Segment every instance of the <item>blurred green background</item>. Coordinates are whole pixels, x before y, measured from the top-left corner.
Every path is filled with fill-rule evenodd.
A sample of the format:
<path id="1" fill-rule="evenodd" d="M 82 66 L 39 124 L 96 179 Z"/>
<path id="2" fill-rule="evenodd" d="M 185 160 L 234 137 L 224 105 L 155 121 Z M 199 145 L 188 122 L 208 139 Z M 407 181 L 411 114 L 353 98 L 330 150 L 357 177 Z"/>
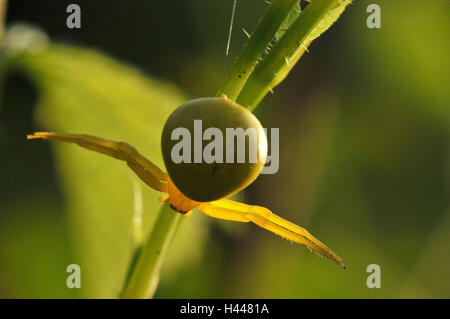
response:
<path id="1" fill-rule="evenodd" d="M 344 271 L 335 264 L 252 225 L 213 220 L 197 212 L 183 221 L 164 263 L 156 298 L 450 298 L 450 223 L 449 198 L 450 159 L 449 138 L 450 114 L 449 71 L 450 5 L 448 1 L 355 0 L 331 29 L 315 41 L 285 81 L 255 111 L 264 127 L 280 127 L 280 169 L 276 175 L 261 175 L 241 196 L 245 202 L 264 206 L 309 230 L 344 259 L 348 269 Z M 251 32 L 267 7 L 263 0 L 238 0 L 229 60 L 224 60 L 232 0 L 148 1 L 77 1 L 82 11 L 82 29 L 66 28 L 66 6 L 73 1 L 15 0 L 8 3 L 7 27 L 21 21 L 43 29 L 51 41 L 45 49 L 41 33 L 17 29 L 10 46 L 35 39 L 26 55 L 12 51 L 7 71 L 2 63 L 3 82 L 0 117 L 0 298 L 29 298 L 116 297 L 123 282 L 133 245 L 132 232 L 142 203 L 144 230 L 149 232 L 159 207 L 158 193 L 147 188 L 132 175 L 123 163 L 68 145 L 25 140 L 26 134 L 39 130 L 86 133 L 129 142 L 162 167 L 159 136 L 165 119 L 175 107 L 193 97 L 214 95 L 233 59 L 237 57 L 246 39 L 242 28 Z M 82 289 L 66 288 L 66 265 L 78 263 L 82 271 Z M 367 7 L 371 3 L 380 4 L 382 29 L 367 29 Z M 366 285 L 368 264 L 381 266 L 381 289 L 369 289 Z"/>

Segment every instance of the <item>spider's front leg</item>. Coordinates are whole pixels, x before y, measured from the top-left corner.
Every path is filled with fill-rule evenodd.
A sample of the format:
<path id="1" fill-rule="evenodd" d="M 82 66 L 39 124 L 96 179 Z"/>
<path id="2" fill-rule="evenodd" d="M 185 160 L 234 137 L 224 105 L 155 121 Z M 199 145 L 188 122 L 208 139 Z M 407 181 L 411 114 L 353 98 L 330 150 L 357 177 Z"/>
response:
<path id="1" fill-rule="evenodd" d="M 101 153 L 117 159 L 125 161 L 130 168 L 149 186 L 154 189 L 163 192 L 167 192 L 167 187 L 168 175 L 149 160 L 142 155 L 132 146 L 124 142 L 118 142 L 104 139 L 84 134 L 63 134 L 51 132 L 38 132 L 27 136 L 27 139 L 41 139 L 54 140 L 73 143 L 93 151 Z"/>
<path id="2" fill-rule="evenodd" d="M 241 222 L 252 222 L 261 227 L 294 242 L 305 245 L 317 253 L 330 259 L 336 262 L 341 268 L 346 268 L 341 258 L 303 228 L 292 223 L 274 214 L 269 210 L 263 207 L 248 205 L 230 200 L 223 199 L 221 200 L 201 204 L 197 208 L 205 214 L 215 218 Z"/>

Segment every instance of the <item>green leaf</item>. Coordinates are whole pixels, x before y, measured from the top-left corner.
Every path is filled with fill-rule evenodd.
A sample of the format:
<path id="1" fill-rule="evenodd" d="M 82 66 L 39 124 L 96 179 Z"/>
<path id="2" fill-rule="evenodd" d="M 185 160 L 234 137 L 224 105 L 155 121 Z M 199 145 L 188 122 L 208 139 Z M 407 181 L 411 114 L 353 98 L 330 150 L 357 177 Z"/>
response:
<path id="1" fill-rule="evenodd" d="M 306 50 L 310 43 L 328 29 L 340 16 L 351 0 L 313 0 L 299 15 L 295 21 L 276 44 L 270 52 L 268 56 L 264 58 L 248 79 L 237 100 L 237 103 L 253 110 L 264 97 L 269 92 L 285 78 Z"/>
<path id="2" fill-rule="evenodd" d="M 271 42 L 277 37 L 281 37 L 281 26 L 286 27 L 289 22 L 293 11 L 299 10 L 299 0 L 273 0 L 268 9 L 250 38 L 243 50 L 225 79 L 219 91 L 219 94 L 225 94 L 230 99 L 234 101 L 238 96 L 250 75 L 253 71 L 258 62 L 265 53 Z"/>
<path id="3" fill-rule="evenodd" d="M 155 81 L 134 68 L 123 64 L 96 51 L 60 45 L 51 45 L 48 49 L 39 54 L 25 54 L 17 58 L 16 64 L 26 72 L 39 89 L 40 97 L 37 113 L 37 120 L 42 129 L 51 131 L 89 134 L 109 139 L 125 141 L 131 144 L 160 167 L 164 168 L 160 151 L 160 138 L 164 122 L 174 108 L 186 101 L 186 97 L 170 84 Z M 134 238 L 139 222 L 139 197 L 139 189 L 143 195 L 144 237 L 149 233 L 161 204 L 157 199 L 162 194 L 148 188 L 134 176 L 124 163 L 70 144 L 54 143 L 55 160 L 63 188 L 74 247 L 78 257 L 72 262 L 81 265 L 82 277 L 82 296 L 99 298 L 117 297 L 124 282 L 135 245 Z M 200 256 L 206 233 L 202 218 L 198 213 L 182 223 L 163 267 L 163 278 L 189 261 L 194 262 Z"/>
<path id="4" fill-rule="evenodd" d="M 290 10 L 275 35 L 275 40 L 277 41 L 282 38 L 282 37 L 296 19 L 299 15 L 301 11 L 300 5 L 300 1 L 296 1 L 294 5 Z"/>

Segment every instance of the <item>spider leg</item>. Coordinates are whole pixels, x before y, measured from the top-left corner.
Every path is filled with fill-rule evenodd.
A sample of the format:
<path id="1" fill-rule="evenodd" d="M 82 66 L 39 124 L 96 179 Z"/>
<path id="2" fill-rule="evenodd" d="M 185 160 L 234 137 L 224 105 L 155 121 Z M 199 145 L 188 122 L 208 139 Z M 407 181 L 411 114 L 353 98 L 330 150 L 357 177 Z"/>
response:
<path id="1" fill-rule="evenodd" d="M 77 144 L 87 149 L 110 156 L 117 159 L 125 161 L 130 168 L 149 186 L 154 189 L 163 192 L 167 192 L 167 187 L 168 175 L 149 160 L 142 155 L 132 146 L 124 142 L 118 142 L 104 139 L 84 134 L 64 134 L 49 132 L 38 132 L 27 136 L 27 139 L 44 139 L 68 142 Z"/>
<path id="2" fill-rule="evenodd" d="M 248 205 L 230 200 L 224 199 L 202 204 L 197 208 L 205 214 L 215 218 L 241 222 L 252 222 L 262 228 L 272 232 L 294 242 L 304 245 L 313 250 L 320 255 L 324 256 L 336 262 L 340 267 L 345 268 L 342 259 L 312 235 L 305 229 L 274 214 L 271 211 L 264 207 Z"/>

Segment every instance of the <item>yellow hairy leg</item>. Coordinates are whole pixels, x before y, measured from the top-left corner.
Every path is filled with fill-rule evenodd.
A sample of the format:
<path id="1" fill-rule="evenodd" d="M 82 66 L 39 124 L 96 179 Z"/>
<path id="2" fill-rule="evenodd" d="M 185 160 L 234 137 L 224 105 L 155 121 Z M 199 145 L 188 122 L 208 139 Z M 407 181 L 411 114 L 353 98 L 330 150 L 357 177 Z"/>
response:
<path id="1" fill-rule="evenodd" d="M 303 228 L 292 223 L 274 214 L 269 210 L 263 207 L 248 205 L 230 200 L 224 199 L 207 203 L 203 203 L 198 206 L 198 209 L 205 214 L 215 218 L 241 222 L 252 222 L 261 227 L 294 242 L 307 246 L 319 254 L 328 258 L 336 262 L 341 267 L 345 269 L 345 266 L 341 258 Z"/>
<path id="2" fill-rule="evenodd" d="M 54 140 L 73 143 L 93 151 L 101 153 L 117 159 L 125 161 L 130 168 L 149 186 L 154 189 L 163 192 L 167 192 L 167 187 L 168 175 L 149 160 L 142 155 L 132 146 L 124 142 L 118 142 L 104 139 L 84 134 L 63 134 L 51 132 L 38 132 L 27 136 L 27 139 L 41 139 Z"/>

